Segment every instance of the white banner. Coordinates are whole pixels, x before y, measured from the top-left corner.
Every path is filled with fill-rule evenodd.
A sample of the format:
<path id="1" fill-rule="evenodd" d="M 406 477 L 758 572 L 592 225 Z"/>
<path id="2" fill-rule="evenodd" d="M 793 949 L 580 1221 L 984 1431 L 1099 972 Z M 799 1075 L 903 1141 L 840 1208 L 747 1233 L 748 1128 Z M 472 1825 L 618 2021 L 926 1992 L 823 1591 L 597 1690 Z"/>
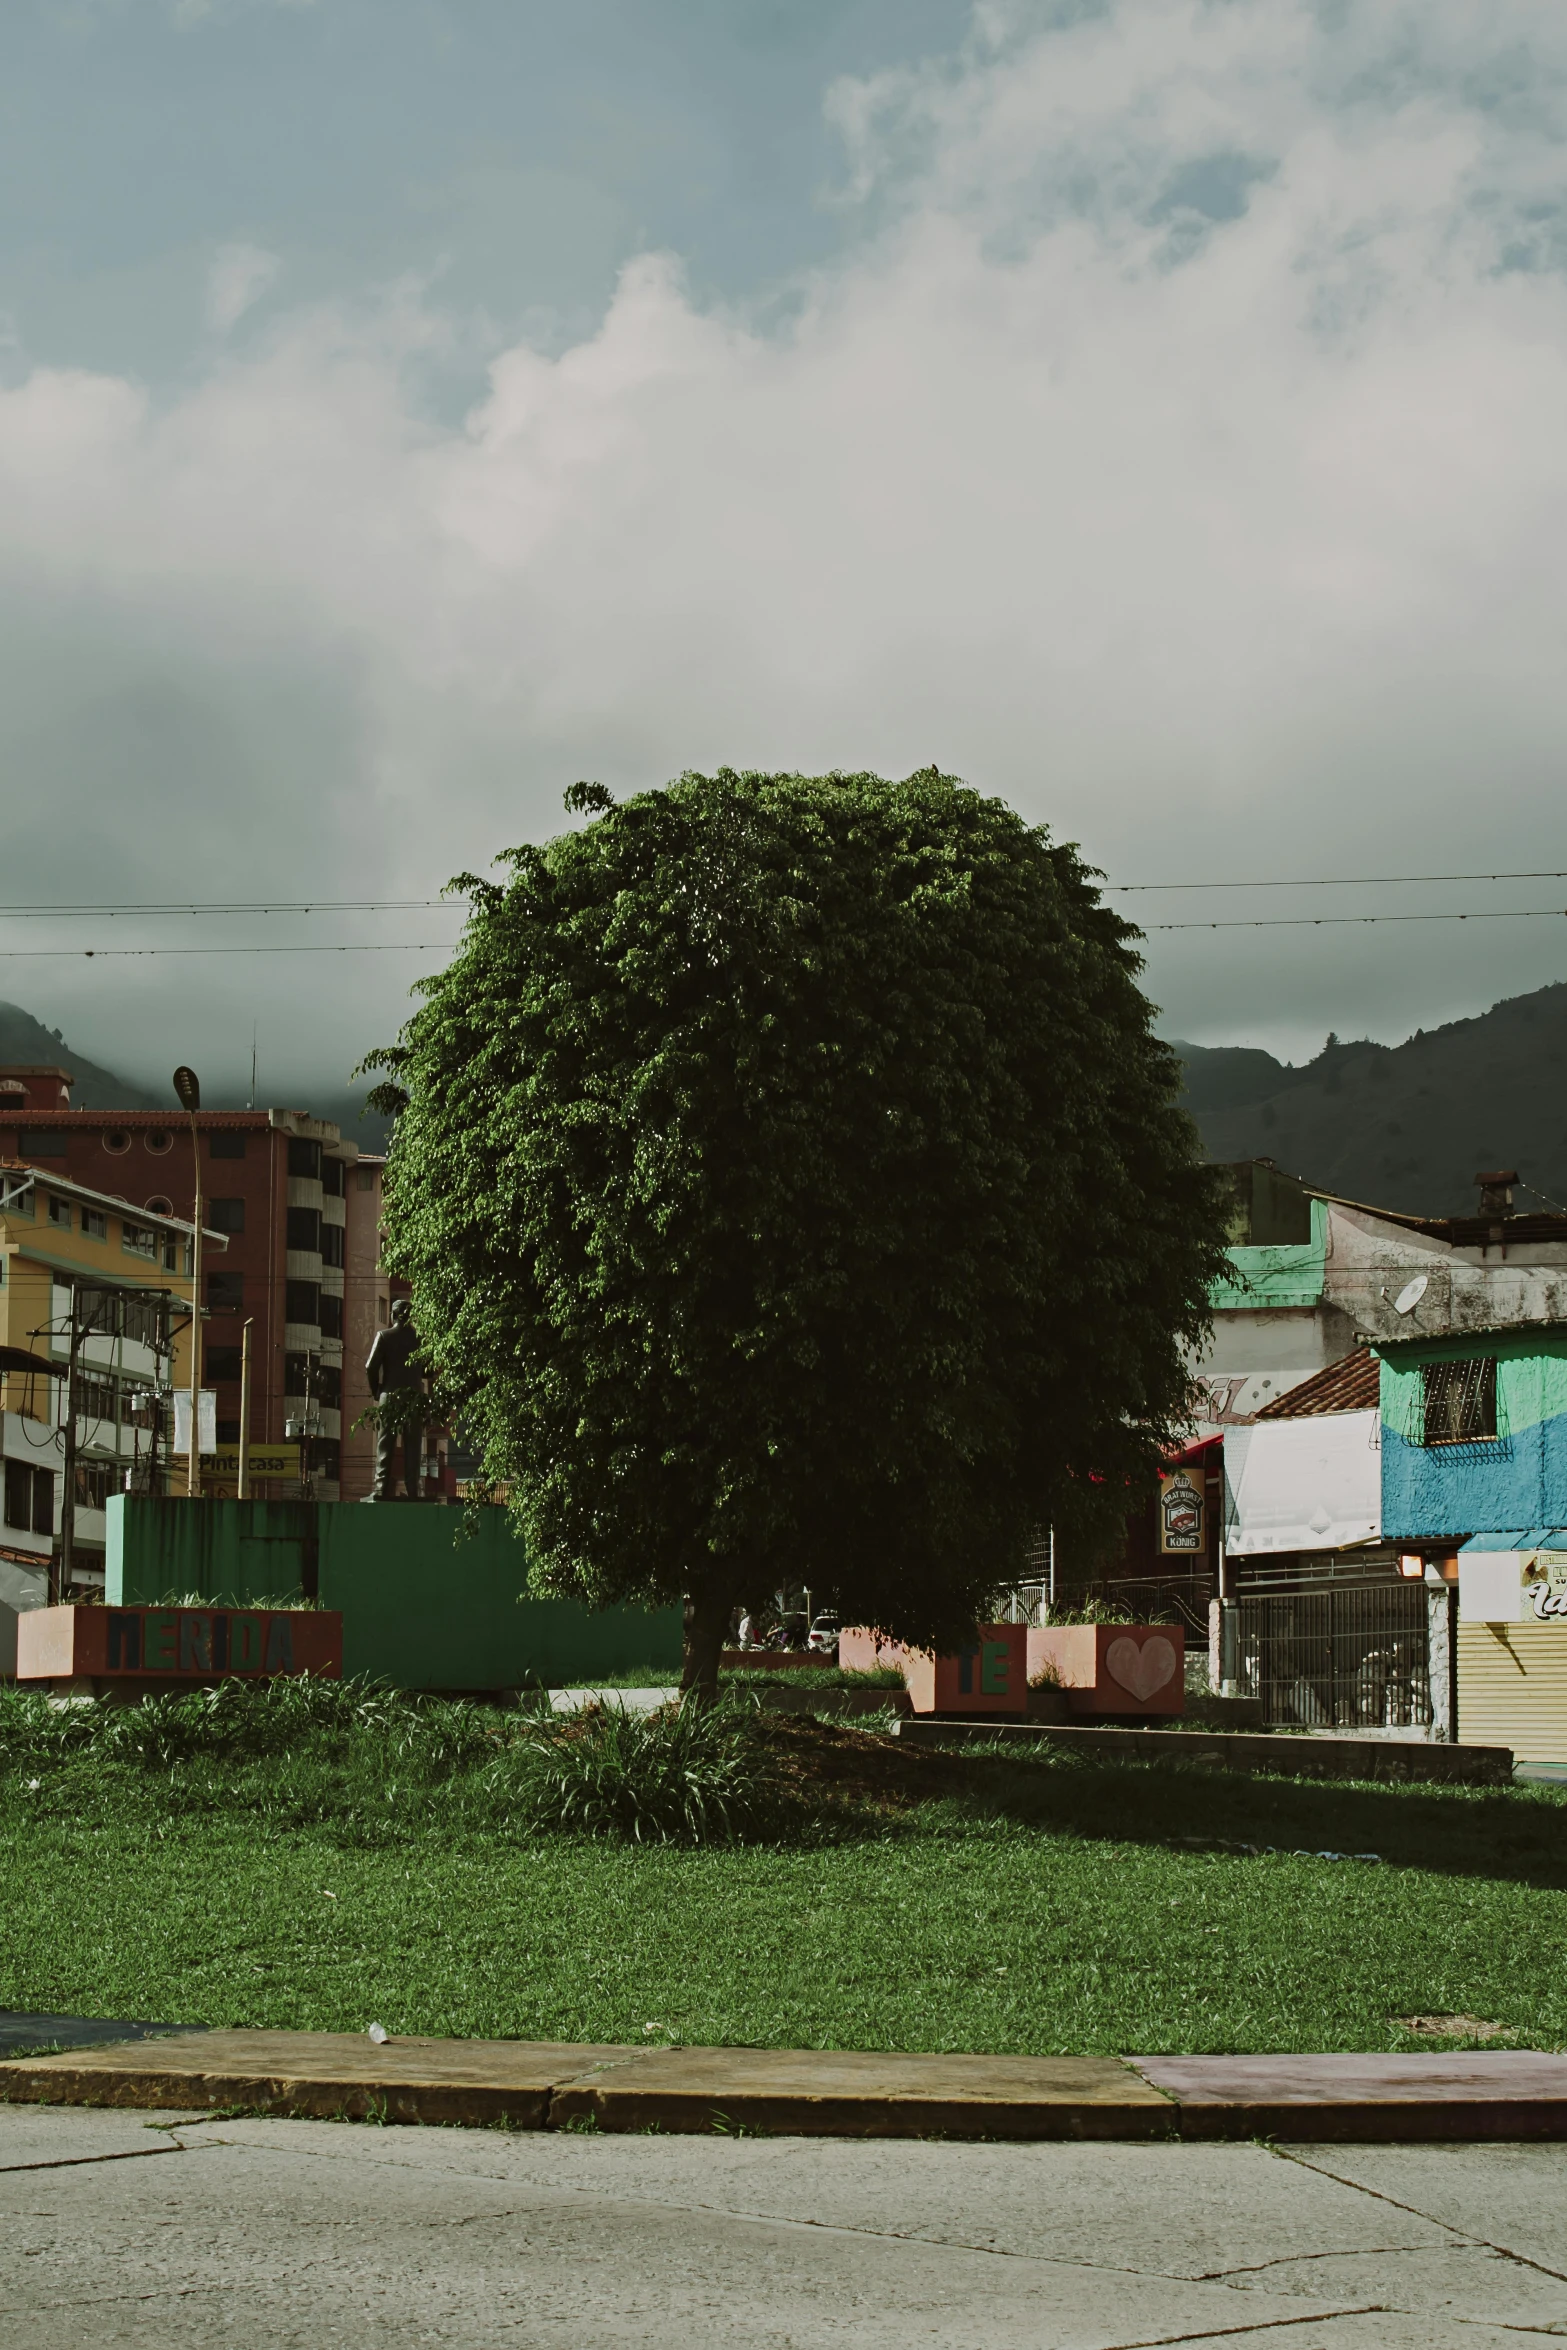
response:
<path id="1" fill-rule="evenodd" d="M 1232 1554 L 1335 1549 L 1380 1538 L 1380 1414 L 1370 1410 L 1267 1421 L 1225 1433 L 1226 1548 Z"/>
<path id="2" fill-rule="evenodd" d="M 215 1452 L 217 1445 L 217 1395 L 215 1390 L 198 1390 L 199 1424 L 199 1450 L 203 1453 Z M 188 1456 L 190 1448 L 191 1415 L 189 1390 L 176 1390 L 174 1398 L 175 1411 L 174 1452 L 176 1456 Z"/>

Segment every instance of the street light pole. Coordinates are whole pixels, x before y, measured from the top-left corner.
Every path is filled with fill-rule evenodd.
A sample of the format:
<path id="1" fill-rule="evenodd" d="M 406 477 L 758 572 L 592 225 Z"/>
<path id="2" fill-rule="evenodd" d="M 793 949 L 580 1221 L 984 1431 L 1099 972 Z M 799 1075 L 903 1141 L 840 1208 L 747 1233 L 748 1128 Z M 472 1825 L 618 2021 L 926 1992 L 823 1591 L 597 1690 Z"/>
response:
<path id="1" fill-rule="evenodd" d="M 199 1409 L 201 1362 L 201 1267 L 202 1205 L 197 1118 L 200 1106 L 200 1084 L 195 1072 L 183 1064 L 173 1074 L 173 1088 L 189 1120 L 193 1155 L 194 1202 L 192 1252 L 190 1415 L 187 1497 L 199 1498 L 201 1486 Z"/>
<path id="2" fill-rule="evenodd" d="M 243 1501 L 249 1499 L 249 1425 L 250 1413 L 252 1320 L 247 1318 L 242 1327 L 240 1402 L 240 1428 L 237 1485 L 237 1498 Z"/>

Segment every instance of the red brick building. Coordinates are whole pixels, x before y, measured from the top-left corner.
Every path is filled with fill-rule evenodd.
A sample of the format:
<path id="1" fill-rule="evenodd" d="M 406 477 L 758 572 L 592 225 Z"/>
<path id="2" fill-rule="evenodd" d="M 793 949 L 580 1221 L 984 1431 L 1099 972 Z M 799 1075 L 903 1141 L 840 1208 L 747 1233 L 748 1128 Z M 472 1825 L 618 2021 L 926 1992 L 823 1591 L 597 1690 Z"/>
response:
<path id="1" fill-rule="evenodd" d="M 309 1466 L 317 1498 L 360 1499 L 369 1489 L 374 1449 L 367 1430 L 352 1429 L 369 1400 L 362 1367 L 374 1331 L 388 1320 L 390 1289 L 379 1266 L 380 1160 L 365 1159 L 336 1125 L 290 1109 L 198 1113 L 203 1224 L 227 1235 L 227 1253 L 204 1270 L 203 1384 L 217 1393 L 219 1454 L 239 1443 L 241 1349 L 245 1322 L 251 1331 L 250 1442 L 280 1447 L 289 1421 L 313 1423 Z M 0 1157 L 19 1159 L 155 1212 L 191 1216 L 195 1191 L 190 1123 L 181 1112 L 79 1110 L 69 1107 L 71 1077 L 59 1068 L 0 1067 Z M 297 1481 L 255 1479 L 257 1497 L 287 1498 L 300 1491 Z"/>

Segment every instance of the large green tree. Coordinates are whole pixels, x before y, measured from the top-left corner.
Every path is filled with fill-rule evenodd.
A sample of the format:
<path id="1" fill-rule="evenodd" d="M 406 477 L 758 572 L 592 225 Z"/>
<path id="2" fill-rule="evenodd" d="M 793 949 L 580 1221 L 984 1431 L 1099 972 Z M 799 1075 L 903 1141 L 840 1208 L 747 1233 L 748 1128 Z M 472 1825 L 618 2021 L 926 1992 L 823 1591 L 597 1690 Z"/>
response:
<path id="1" fill-rule="evenodd" d="M 710 1693 L 732 1606 L 787 1580 L 912 1643 L 953 1645 L 1020 1570 L 1032 1529 L 1121 1517 L 1184 1416 L 1186 1343 L 1199 1337 L 1223 1236 L 1214 1185 L 1176 1101 L 1179 1065 L 1152 1033 L 1130 927 L 1105 907 L 1075 852 L 947 776 L 771 775 L 719 771 L 615 804 L 596 786 L 566 795 L 593 820 L 545 845 L 509 852 L 505 887 L 463 876 L 472 909 L 462 947 L 380 1065 L 398 1115 L 387 1176 L 391 1262 L 410 1277 L 427 1359 L 520 1518 L 538 1587 L 598 1604 L 632 1598 L 686 1602 L 686 1686 Z"/>

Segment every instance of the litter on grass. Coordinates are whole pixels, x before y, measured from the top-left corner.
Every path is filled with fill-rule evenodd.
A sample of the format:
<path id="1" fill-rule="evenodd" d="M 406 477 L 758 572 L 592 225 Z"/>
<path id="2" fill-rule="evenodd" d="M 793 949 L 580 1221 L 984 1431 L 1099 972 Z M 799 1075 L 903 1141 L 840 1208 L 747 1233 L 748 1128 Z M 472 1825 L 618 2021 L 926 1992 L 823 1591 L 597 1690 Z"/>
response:
<path id="1" fill-rule="evenodd" d="M 1288 1848 L 1220 1838 L 1190 1836 L 1173 1839 L 1174 1845 L 1184 1849 L 1219 1851 L 1249 1856 L 1280 1855 L 1291 1857 L 1312 1857 L 1334 1862 L 1349 1861 L 1380 1863 L 1383 1856 L 1373 1851 L 1349 1852 L 1328 1849 Z"/>

